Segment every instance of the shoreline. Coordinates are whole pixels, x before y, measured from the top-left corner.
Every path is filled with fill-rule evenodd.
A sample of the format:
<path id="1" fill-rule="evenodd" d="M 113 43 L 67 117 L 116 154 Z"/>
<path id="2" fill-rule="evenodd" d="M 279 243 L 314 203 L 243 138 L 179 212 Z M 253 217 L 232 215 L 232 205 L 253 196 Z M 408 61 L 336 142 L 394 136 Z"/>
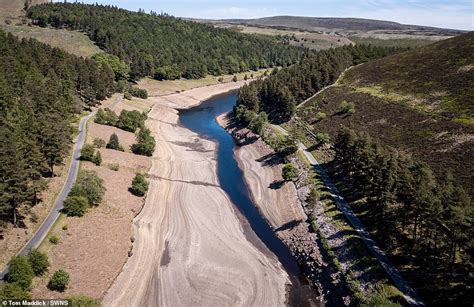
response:
<path id="1" fill-rule="evenodd" d="M 271 225 L 276 234 L 291 251 L 305 276 L 311 283 L 313 287 L 312 291 L 317 291 L 320 295 L 317 299 L 336 306 L 350 304 L 350 299 L 339 280 L 333 278 L 334 269 L 329 263 L 319 237 L 314 232 L 310 231 L 311 227 L 307 222 L 308 218 L 304 208 L 305 204 L 299 189 L 294 184 L 283 182 L 281 176 L 282 162 L 279 157 L 274 158 L 274 151 L 264 141 L 249 130 L 237 124 L 229 111 L 216 118 L 217 123 L 233 136 L 239 146 L 234 151 L 235 157 L 244 173 L 244 178 L 254 203 L 261 214 Z M 303 297 L 309 293 L 303 291 Z M 310 296 L 308 298 L 314 301 L 314 297 Z"/>
<path id="2" fill-rule="evenodd" d="M 166 305 L 171 303 L 201 305 L 269 305 L 280 306 L 286 303 L 288 276 L 276 258 L 265 253 L 245 233 L 249 226 L 242 222 L 236 209 L 219 185 L 215 160 L 216 144 L 197 135 L 179 124 L 179 110 L 192 108 L 213 97 L 240 88 L 245 82 L 241 81 L 198 88 L 162 97 L 150 97 L 154 104 L 146 124 L 151 130 L 158 142 L 150 171 L 150 187 L 144 207 L 134 220 L 135 241 L 132 254 L 102 301 L 105 306 L 128 305 Z M 191 145 L 198 145 L 207 151 L 196 151 Z"/>

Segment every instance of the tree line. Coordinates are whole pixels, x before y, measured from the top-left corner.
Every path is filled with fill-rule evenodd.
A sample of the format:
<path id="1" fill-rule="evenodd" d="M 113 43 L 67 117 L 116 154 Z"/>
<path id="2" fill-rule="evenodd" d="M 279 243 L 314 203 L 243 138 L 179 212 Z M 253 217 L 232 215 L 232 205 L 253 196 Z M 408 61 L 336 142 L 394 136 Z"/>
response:
<path id="1" fill-rule="evenodd" d="M 449 273 L 467 278 L 472 270 L 472 259 L 474 236 L 472 224 L 474 212 L 470 198 L 461 186 L 454 185 L 452 176 L 448 171 L 444 178 L 437 180 L 429 166 L 414 159 L 410 156 L 380 143 L 365 133 L 358 133 L 344 127 L 338 134 L 334 142 L 336 174 L 345 181 L 349 192 L 348 199 L 356 200 L 365 199 L 368 206 L 367 224 L 374 230 L 378 239 L 389 251 L 402 250 L 404 255 L 412 259 L 419 272 L 435 273 Z"/>
<path id="2" fill-rule="evenodd" d="M 61 164 L 71 145 L 72 130 L 70 125 L 74 115 L 87 108 L 97 105 L 99 101 L 112 94 L 114 87 L 114 76 L 112 71 L 106 67 L 99 69 L 93 60 L 83 59 L 66 53 L 60 50 L 34 40 L 19 39 L 0 30 L 0 204 L 0 219 L 17 223 L 18 206 L 25 203 L 35 205 L 39 200 L 37 195 L 46 188 L 44 177 L 54 175 L 54 167 Z"/>
<path id="3" fill-rule="evenodd" d="M 241 89 L 237 101 L 237 105 L 256 113 L 265 112 L 271 121 L 279 123 L 289 120 L 294 113 L 296 105 L 315 94 L 323 88 L 335 82 L 343 71 L 352 65 L 356 65 L 367 61 L 371 59 L 380 58 L 390 54 L 402 51 L 404 49 L 392 47 L 376 47 L 368 45 L 358 45 L 354 46 L 345 46 L 320 52 L 313 56 L 309 56 L 302 60 L 300 64 L 296 64 L 279 70 L 275 69 L 268 78 L 260 79 L 252 82 Z"/>
<path id="4" fill-rule="evenodd" d="M 244 34 L 232 30 L 217 28 L 205 24 L 187 21 L 164 14 L 132 12 L 112 6 L 79 4 L 75 3 L 52 3 L 31 7 L 28 11 L 28 16 L 41 26 L 50 25 L 57 28 L 65 27 L 85 32 L 97 45 L 108 53 L 115 55 L 130 65 L 130 79 L 135 80 L 146 75 L 157 79 L 200 78 L 208 74 L 215 75 L 228 74 L 276 66 L 287 66 L 299 62 L 309 51 L 303 48 L 285 45 L 270 37 Z"/>

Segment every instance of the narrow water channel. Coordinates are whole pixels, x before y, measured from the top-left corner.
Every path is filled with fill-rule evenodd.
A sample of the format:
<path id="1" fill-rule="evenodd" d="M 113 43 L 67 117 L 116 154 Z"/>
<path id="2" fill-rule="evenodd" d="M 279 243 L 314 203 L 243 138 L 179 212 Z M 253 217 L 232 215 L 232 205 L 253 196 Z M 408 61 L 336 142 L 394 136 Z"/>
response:
<path id="1" fill-rule="evenodd" d="M 306 292 L 305 297 L 307 297 L 309 288 L 298 265 L 292 256 L 290 251 L 276 235 L 268 223 L 262 216 L 252 201 L 243 176 L 243 173 L 234 157 L 234 148 L 237 146 L 232 136 L 224 129 L 217 124 L 216 117 L 223 113 L 230 111 L 236 103 L 237 93 L 236 91 L 217 96 L 208 100 L 197 107 L 186 110 L 180 111 L 180 124 L 194 132 L 198 133 L 201 137 L 212 140 L 217 143 L 217 167 L 218 177 L 221 187 L 229 196 L 231 200 L 248 221 L 251 227 L 256 234 L 264 243 L 270 251 L 274 253 L 289 275 L 294 285 L 292 290 L 293 294 L 290 294 L 290 303 L 298 301 L 297 305 L 301 305 L 301 300 L 306 300 L 301 297 L 294 297 L 296 293 Z M 301 291 L 303 287 L 307 291 Z"/>

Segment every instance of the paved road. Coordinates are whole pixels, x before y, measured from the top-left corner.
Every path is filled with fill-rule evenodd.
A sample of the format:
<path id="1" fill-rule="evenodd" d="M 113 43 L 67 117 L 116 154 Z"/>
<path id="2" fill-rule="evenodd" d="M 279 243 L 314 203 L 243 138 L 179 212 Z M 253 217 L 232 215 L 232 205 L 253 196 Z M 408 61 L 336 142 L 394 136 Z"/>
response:
<path id="1" fill-rule="evenodd" d="M 89 119 L 96 114 L 94 112 L 82 118 L 79 124 L 79 133 L 76 139 L 73 149 L 73 154 L 66 181 L 49 214 L 40 227 L 29 241 L 25 245 L 18 254 L 24 256 L 32 249 L 38 247 L 56 221 L 60 214 L 65 199 L 69 193 L 76 179 L 79 169 L 79 163 L 80 151 L 85 141 L 86 135 L 86 126 Z M 0 280 L 3 280 L 8 272 L 8 266 L 0 273 Z M 111 108 L 114 108 L 122 99 L 122 95 L 116 97 L 116 99 Z"/>
<path id="2" fill-rule="evenodd" d="M 327 174 L 304 144 L 299 143 L 298 146 L 305 156 L 321 177 L 325 185 L 329 190 L 337 206 L 345 216 L 354 229 L 362 239 L 368 248 L 376 258 L 387 273 L 391 278 L 396 286 L 403 294 L 408 303 L 413 306 L 424 306 L 424 304 L 413 289 L 408 285 L 394 265 L 390 261 L 383 251 L 379 248 L 366 230 L 361 222 L 353 212 L 348 204 L 341 195 Z M 286 130 L 280 126 L 274 125 L 276 129 L 286 135 L 289 133 Z"/>

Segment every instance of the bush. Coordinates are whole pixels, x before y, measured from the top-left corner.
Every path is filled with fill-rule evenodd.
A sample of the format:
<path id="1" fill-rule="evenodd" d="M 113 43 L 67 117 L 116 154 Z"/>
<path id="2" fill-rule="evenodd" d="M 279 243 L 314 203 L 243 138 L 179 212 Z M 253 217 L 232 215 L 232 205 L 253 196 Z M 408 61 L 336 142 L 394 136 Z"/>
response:
<path id="1" fill-rule="evenodd" d="M 33 270 L 35 276 L 42 276 L 48 269 L 50 265 L 48 258 L 46 254 L 41 252 L 36 249 L 32 250 L 28 253 L 28 260 Z"/>
<path id="2" fill-rule="evenodd" d="M 248 79 L 248 77 L 246 73 L 244 76 L 244 80 L 247 81 Z"/>
<path id="3" fill-rule="evenodd" d="M 235 74 L 232 79 L 233 82 L 237 82 L 238 80 L 237 76 Z"/>
<path id="4" fill-rule="evenodd" d="M 132 145 L 131 149 L 133 153 L 140 155 L 148 156 L 152 156 L 155 149 L 155 147 L 156 143 L 154 138 L 151 134 L 150 130 L 146 128 L 142 128 L 139 133 L 137 137 L 137 143 Z"/>
<path id="5" fill-rule="evenodd" d="M 13 300 L 30 300 L 31 298 L 31 294 L 27 291 L 22 288 L 18 283 L 5 283 L 2 285 L 0 285 L 0 301 Z"/>
<path id="6" fill-rule="evenodd" d="M 295 169 L 292 164 L 285 164 L 283 167 L 282 172 L 282 176 L 285 181 L 291 181 L 297 178 L 298 177 Z"/>
<path id="7" fill-rule="evenodd" d="M 99 109 L 95 117 L 94 122 L 100 124 L 114 126 L 116 125 L 118 121 L 118 117 L 116 113 L 110 109 L 108 108 L 103 109 Z"/>
<path id="8" fill-rule="evenodd" d="M 100 302 L 96 299 L 85 296 L 75 296 L 67 298 L 69 300 L 70 304 L 71 307 L 100 307 Z"/>
<path id="9" fill-rule="evenodd" d="M 106 148 L 120 151 L 124 151 L 123 147 L 120 145 L 118 137 L 115 133 L 114 133 L 110 136 L 109 141 L 106 146 Z"/>
<path id="10" fill-rule="evenodd" d="M 132 96 L 144 99 L 147 99 L 148 97 L 148 93 L 146 89 L 142 89 L 137 87 L 131 87 L 129 90 L 129 91 Z"/>
<path id="11" fill-rule="evenodd" d="M 57 245 L 59 243 L 60 239 L 60 238 L 56 236 L 52 236 L 49 238 L 49 242 L 54 245 Z"/>
<path id="12" fill-rule="evenodd" d="M 15 256 L 10 260 L 9 265 L 8 282 L 13 283 L 17 283 L 23 290 L 27 290 L 31 287 L 34 274 L 33 268 L 32 268 L 30 263 L 26 257 L 22 256 Z"/>
<path id="13" fill-rule="evenodd" d="M 63 231 L 64 229 L 64 231 L 68 230 L 68 224 L 64 224 L 62 228 Z"/>
<path id="14" fill-rule="evenodd" d="M 327 117 L 326 113 L 322 112 L 318 112 L 316 115 L 316 120 L 320 121 L 326 118 Z"/>
<path id="15" fill-rule="evenodd" d="M 354 103 L 348 103 L 347 101 L 343 101 L 341 104 L 341 112 L 349 114 L 354 114 L 355 112 L 355 107 Z"/>
<path id="16" fill-rule="evenodd" d="M 93 146 L 97 148 L 101 148 L 106 146 L 106 142 L 102 139 L 98 138 L 95 138 L 93 141 Z"/>
<path id="17" fill-rule="evenodd" d="M 89 206 L 97 206 L 101 202 L 106 190 L 104 186 L 104 181 L 99 177 L 95 171 L 84 171 L 79 172 L 78 178 L 76 182 L 70 192 L 68 197 L 78 196 L 87 198 Z"/>
<path id="18" fill-rule="evenodd" d="M 385 285 L 378 284 L 375 289 L 376 290 L 367 297 L 366 296 L 365 302 L 360 306 L 385 306 L 390 307 L 403 306 L 405 301 L 400 291 L 394 287 Z"/>
<path id="19" fill-rule="evenodd" d="M 323 144 L 329 143 L 331 139 L 329 134 L 325 133 L 317 133 L 315 137 L 317 142 Z"/>
<path id="20" fill-rule="evenodd" d="M 48 284 L 48 288 L 55 291 L 59 291 L 61 292 L 65 290 L 69 282 L 70 278 L 69 274 L 65 271 L 61 269 L 57 271 L 56 271 L 51 278 Z"/>
<path id="21" fill-rule="evenodd" d="M 144 122 L 146 118 L 146 115 L 135 110 L 132 111 L 122 110 L 119 116 L 117 124 L 117 127 L 124 130 L 134 133 L 138 128 L 142 128 L 144 126 Z"/>
<path id="22" fill-rule="evenodd" d="M 148 190 L 149 184 L 145 178 L 144 174 L 137 173 L 132 182 L 132 185 L 130 189 L 129 189 L 131 193 L 137 196 L 144 196 L 145 194 Z"/>
<path id="23" fill-rule="evenodd" d="M 98 166 L 100 166 L 102 162 L 101 154 L 98 150 L 93 158 L 92 162 Z"/>
<path id="24" fill-rule="evenodd" d="M 216 80 L 219 80 L 217 81 L 222 83 L 224 80 L 224 78 L 223 77 L 220 77 Z"/>
<path id="25" fill-rule="evenodd" d="M 113 170 L 114 171 L 118 171 L 120 167 L 119 168 L 119 164 L 115 163 L 116 164 L 110 164 L 108 165 L 109 169 Z"/>
<path id="26" fill-rule="evenodd" d="M 88 199 L 86 197 L 82 196 L 68 196 L 64 202 L 63 207 L 63 212 L 68 215 L 66 216 L 71 216 L 82 217 L 86 212 L 89 205 L 88 203 Z"/>
<path id="27" fill-rule="evenodd" d="M 284 136 L 284 137 L 277 139 L 274 150 L 278 153 L 285 157 L 294 153 L 298 150 L 298 147 L 295 141 L 292 137 L 288 136 Z"/>
<path id="28" fill-rule="evenodd" d="M 132 99 L 132 95 L 128 92 L 124 92 L 124 98 L 128 100 L 131 100 Z"/>
<path id="29" fill-rule="evenodd" d="M 94 154 L 95 150 L 93 146 L 89 144 L 84 144 L 81 150 L 81 154 L 80 159 L 86 161 L 92 161 L 94 157 Z"/>

